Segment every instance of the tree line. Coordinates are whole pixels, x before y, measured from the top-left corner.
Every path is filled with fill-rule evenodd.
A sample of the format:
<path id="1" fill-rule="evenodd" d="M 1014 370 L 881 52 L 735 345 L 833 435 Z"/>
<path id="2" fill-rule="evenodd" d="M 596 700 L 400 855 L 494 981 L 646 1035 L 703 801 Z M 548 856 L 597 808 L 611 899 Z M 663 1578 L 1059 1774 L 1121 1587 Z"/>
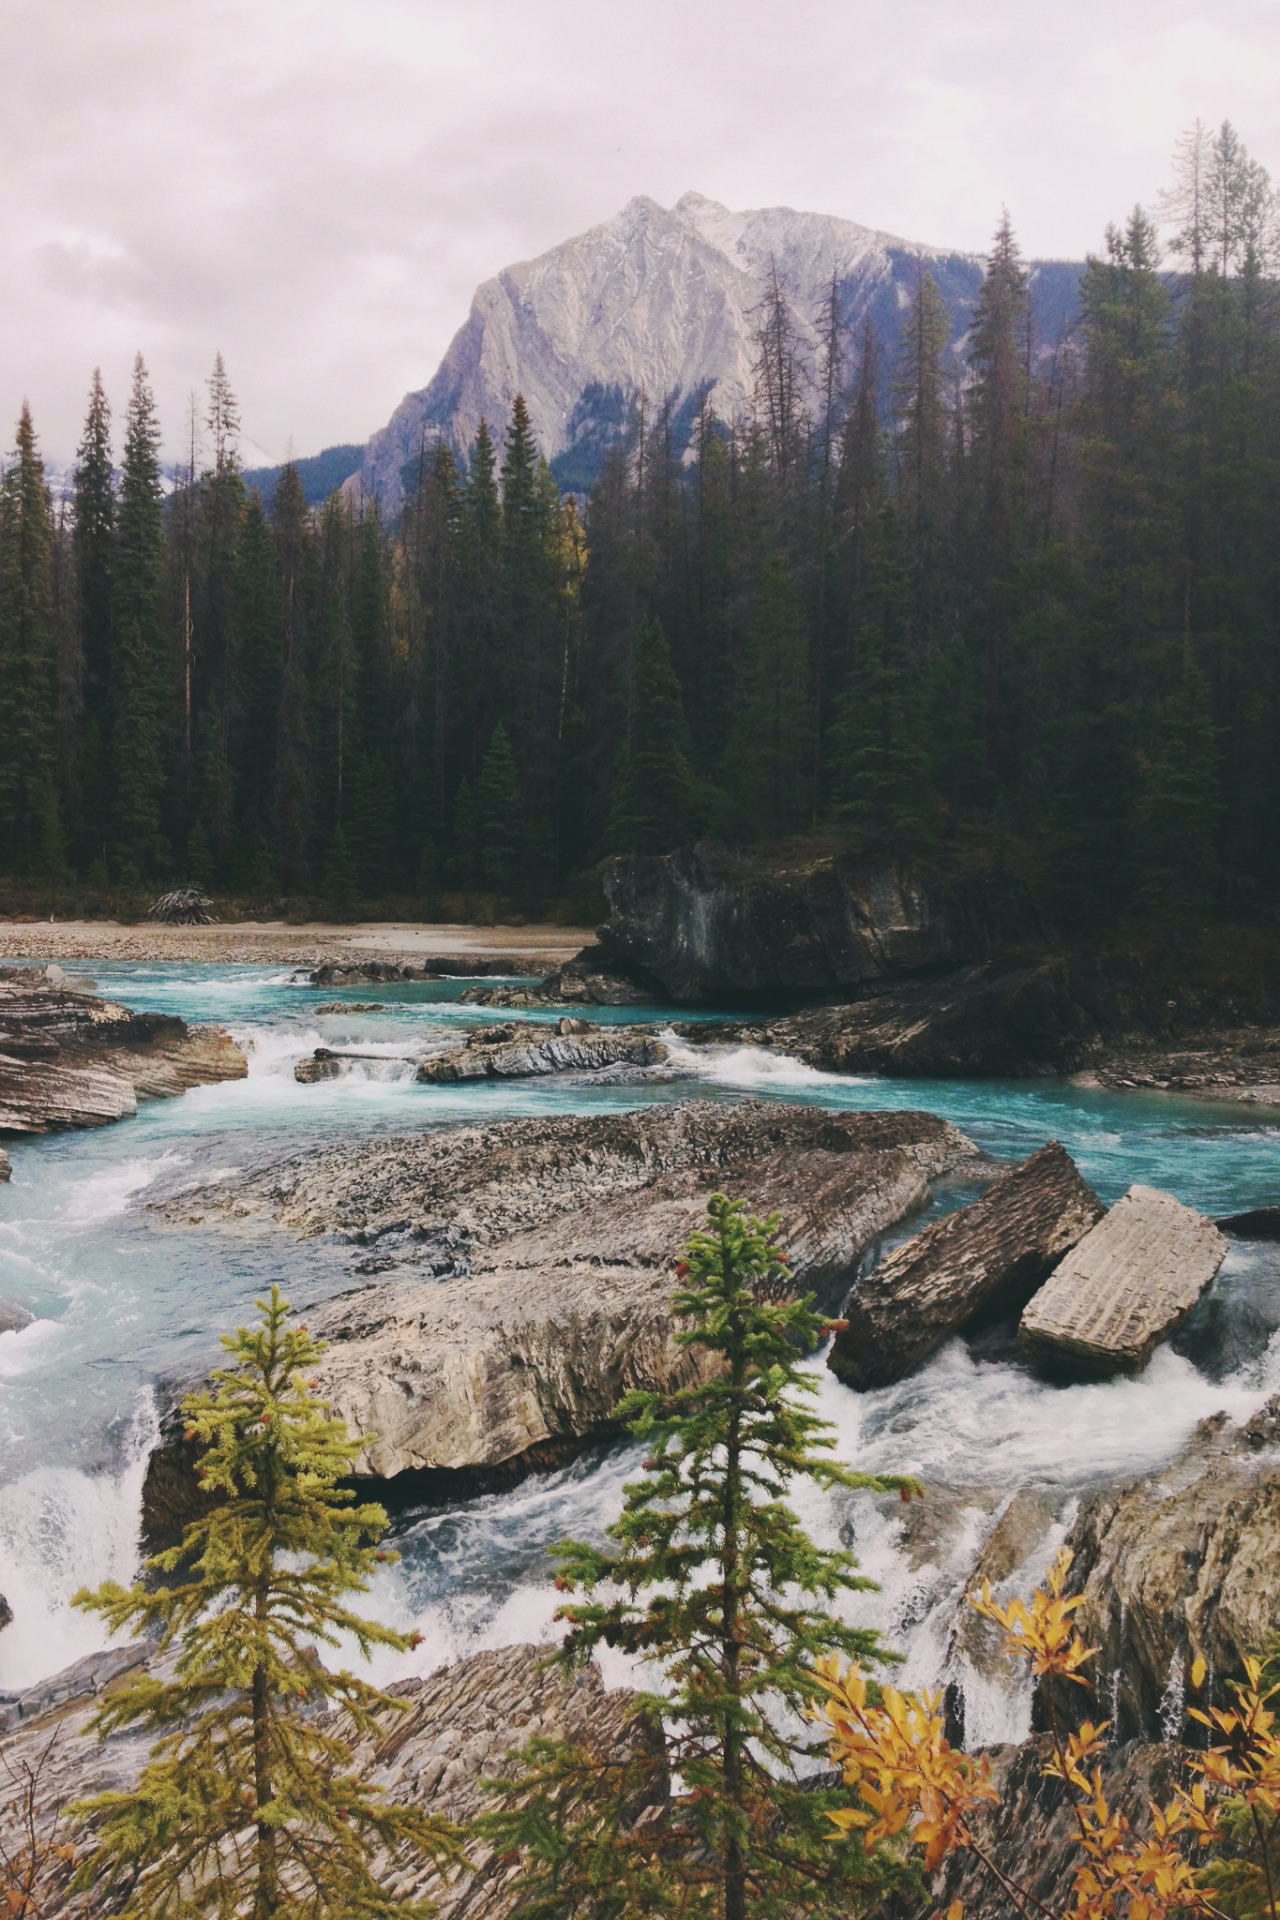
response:
<path id="1" fill-rule="evenodd" d="M 284 468 L 269 509 L 245 485 L 236 456 L 237 406 L 220 360 L 209 384 L 203 441 L 166 491 L 155 406 L 140 359 L 128 400 L 117 476 L 107 400 L 95 375 L 71 496 L 53 511 L 26 410 L 0 497 L 0 823 L 9 878 L 131 884 L 177 878 L 250 895 L 370 901 L 482 890 L 529 905 L 572 891 L 606 854 L 661 851 L 706 834 L 741 842 L 829 832 L 868 852 L 939 857 L 974 836 L 1015 841 L 1062 917 L 1100 921 L 1120 913 L 1273 912 L 1280 899 L 1280 595 L 1280 340 L 1275 193 L 1227 123 L 1185 137 L 1162 212 L 1175 229 L 1166 263 L 1153 219 L 1138 207 L 1083 268 L 1078 324 L 1057 340 L 1037 334 L 1033 279 L 1003 218 L 961 353 L 948 355 L 949 316 L 923 262 L 895 353 L 868 328 L 851 341 L 834 282 L 811 357 L 776 275 L 755 315 L 755 405 L 747 418 L 722 422 L 705 399 L 686 443 L 675 398 L 637 403 L 587 495 L 559 495 L 518 396 L 505 427 L 483 425 L 463 464 L 445 440 L 422 447 L 396 524 L 348 492 L 309 509 L 295 468 Z"/>

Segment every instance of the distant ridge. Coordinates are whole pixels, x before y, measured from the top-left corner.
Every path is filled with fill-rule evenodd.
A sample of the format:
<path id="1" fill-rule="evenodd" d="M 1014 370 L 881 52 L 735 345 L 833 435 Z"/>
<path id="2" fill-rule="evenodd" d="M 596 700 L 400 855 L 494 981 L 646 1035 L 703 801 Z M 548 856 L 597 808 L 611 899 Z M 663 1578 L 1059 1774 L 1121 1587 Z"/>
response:
<path id="1" fill-rule="evenodd" d="M 517 390 L 525 395 L 535 435 L 562 487 L 589 487 L 608 445 L 627 427 L 638 395 L 652 408 L 671 398 L 678 435 L 689 432 L 704 394 L 719 417 L 732 420 L 750 404 L 752 316 L 775 266 L 802 339 L 816 349 L 814 325 L 835 276 L 844 320 L 854 334 L 866 316 L 892 346 L 922 264 L 932 273 L 952 316 L 952 349 L 967 331 L 986 263 L 980 256 L 919 245 L 838 217 L 778 208 L 736 212 L 692 191 L 668 209 L 641 195 L 615 216 L 530 261 L 512 265 L 478 287 L 469 313 L 428 386 L 403 398 L 387 425 L 372 436 L 358 471 L 345 482 L 348 495 L 378 498 L 385 512 L 396 512 L 416 474 L 422 450 L 442 436 L 465 458 L 482 416 L 500 433 Z M 1030 262 L 1034 320 L 1042 343 L 1052 347 L 1076 306 L 1081 263 Z"/>
<path id="2" fill-rule="evenodd" d="M 307 502 L 313 505 L 320 504 L 360 468 L 365 455 L 365 447 L 359 444 L 344 444 L 328 448 L 315 455 L 293 461 L 298 473 Z M 274 500 L 278 482 L 287 462 L 245 470 L 243 477 L 247 490 L 258 492 L 264 504 L 270 506 Z"/>

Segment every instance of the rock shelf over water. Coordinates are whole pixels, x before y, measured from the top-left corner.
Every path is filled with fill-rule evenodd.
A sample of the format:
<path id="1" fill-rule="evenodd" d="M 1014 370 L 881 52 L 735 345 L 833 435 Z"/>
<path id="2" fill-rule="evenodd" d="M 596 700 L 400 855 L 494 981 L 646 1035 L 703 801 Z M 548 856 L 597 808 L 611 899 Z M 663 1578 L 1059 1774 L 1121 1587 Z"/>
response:
<path id="1" fill-rule="evenodd" d="M 1032 1354 L 1098 1373 L 1132 1372 L 1144 1367 L 1157 1343 L 1176 1330 L 1218 1272 L 1228 1244 L 1213 1222 L 1168 1194 L 1135 1184 L 1071 1251 L 1025 1309 L 1019 1327 L 1019 1340 Z"/>
<path id="2" fill-rule="evenodd" d="M 136 1012 L 91 993 L 71 990 L 60 966 L 0 970 L 0 1133 L 39 1133 L 59 1129 L 96 1126 L 135 1114 L 139 1099 L 172 1097 L 194 1086 L 245 1077 L 246 1058 L 223 1028 L 212 1026 L 190 1027 L 176 1016 Z"/>
<path id="3" fill-rule="evenodd" d="M 672 1386 L 692 1376 L 693 1359 L 676 1345 L 670 1306 L 674 1262 L 716 1189 L 746 1197 L 761 1214 L 778 1209 L 797 1290 L 815 1292 L 824 1311 L 836 1311 L 870 1240 L 927 1200 L 929 1179 L 972 1161 L 978 1150 L 946 1122 L 919 1112 L 839 1113 L 778 1103 L 685 1102 L 628 1113 L 513 1120 L 300 1155 L 247 1181 L 228 1182 L 165 1203 L 162 1212 L 174 1224 L 270 1220 L 306 1233 L 337 1232 L 361 1245 L 363 1271 L 400 1274 L 311 1312 L 308 1325 L 332 1345 L 320 1368 L 321 1385 L 356 1434 L 378 1434 L 357 1471 L 386 1479 L 411 1469 L 457 1473 L 548 1460 L 616 1427 L 613 1409 L 630 1386 Z M 183 1499 L 180 1443 L 153 1456 L 145 1499 L 151 1526 L 171 1525 Z"/>

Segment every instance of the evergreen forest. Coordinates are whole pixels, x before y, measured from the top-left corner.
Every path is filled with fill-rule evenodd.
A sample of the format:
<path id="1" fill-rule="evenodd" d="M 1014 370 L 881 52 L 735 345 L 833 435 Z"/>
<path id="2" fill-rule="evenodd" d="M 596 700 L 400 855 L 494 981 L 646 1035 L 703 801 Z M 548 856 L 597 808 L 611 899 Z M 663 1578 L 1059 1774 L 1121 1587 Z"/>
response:
<path id="1" fill-rule="evenodd" d="M 1186 136 L 1159 219 L 1136 208 L 1083 268 L 1078 318 L 1063 338 L 1040 337 L 1032 283 L 1008 218 L 1001 221 L 961 355 L 947 353 L 950 319 L 924 263 L 892 353 L 867 329 L 851 339 L 835 284 L 811 353 L 776 282 L 755 316 L 756 403 L 750 417 L 724 422 L 705 400 L 687 446 L 675 427 L 679 399 L 640 398 L 587 493 L 559 493 L 519 400 L 465 452 L 425 442 L 405 507 L 393 523 L 347 488 L 310 507 L 296 467 L 285 467 L 266 503 L 240 471 L 236 398 L 219 358 L 186 466 L 162 471 L 160 422 L 141 358 L 117 419 L 95 374 L 71 488 L 54 502 L 25 407 L 0 490 L 0 869 L 9 897 L 48 904 L 61 887 L 123 899 L 174 880 L 291 911 L 432 910 L 454 895 L 530 912 L 592 898 L 593 874 L 608 854 L 661 852 L 702 836 L 745 844 L 818 834 L 866 853 L 944 862 L 972 845 L 1012 847 L 1062 922 L 1099 925 L 1131 915 L 1274 915 L 1280 908 L 1280 252 L 1272 185 L 1229 126 Z"/>

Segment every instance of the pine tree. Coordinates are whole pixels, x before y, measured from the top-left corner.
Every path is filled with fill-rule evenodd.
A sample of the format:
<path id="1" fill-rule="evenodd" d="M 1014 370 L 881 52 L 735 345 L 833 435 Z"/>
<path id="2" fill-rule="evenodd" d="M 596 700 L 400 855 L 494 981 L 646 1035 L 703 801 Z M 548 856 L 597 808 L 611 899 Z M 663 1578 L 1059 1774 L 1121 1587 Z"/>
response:
<path id="1" fill-rule="evenodd" d="M 822 1695 L 814 1663 L 835 1651 L 883 1661 L 876 1633 L 844 1624 L 832 1612 L 842 1597 L 871 1587 L 847 1552 L 820 1549 L 805 1533 L 787 1498 L 793 1484 L 918 1492 L 914 1480 L 857 1474 L 830 1459 L 831 1428 L 804 1404 L 817 1383 L 797 1362 L 823 1333 L 810 1296 L 792 1300 L 786 1261 L 773 1239 L 778 1219 L 749 1220 L 739 1204 L 717 1194 L 708 1202 L 708 1228 L 689 1241 L 673 1306 L 682 1329 L 675 1337 L 696 1367 L 699 1383 L 668 1393 L 633 1391 L 617 1412 L 648 1448 L 643 1478 L 628 1485 L 607 1548 L 568 1540 L 555 1547 L 561 1590 L 586 1593 L 559 1610 L 569 1627 L 559 1658 L 571 1669 L 604 1644 L 644 1658 L 659 1670 L 660 1686 L 641 1703 L 644 1721 L 665 1727 L 665 1749 L 626 1765 L 593 1766 L 592 1755 L 544 1740 L 524 1751 L 525 1774 L 499 1784 L 509 1801 L 483 1823 L 495 1844 L 523 1848 L 518 1910 L 532 1917 L 710 1913 L 729 1920 L 851 1909 L 885 1880 L 862 1846 L 833 1844 L 827 1813 L 833 1795 L 801 1777 L 811 1745 L 802 1730 L 804 1712 Z M 636 1820 L 655 1767 L 669 1768 L 681 1784 L 664 1818 Z"/>
<path id="2" fill-rule="evenodd" d="M 47 491 L 29 408 L 24 404 L 17 427 L 15 463 L 5 472 L 0 489 L 0 838 L 4 845 L 3 866 L 14 875 L 34 878 L 59 874 L 63 862 L 54 765 L 55 680 L 52 569 L 52 528 Z"/>
<path id="3" fill-rule="evenodd" d="M 667 852 L 695 836 L 705 809 L 691 762 L 692 751 L 685 720 L 679 682 L 672 666 L 666 636 L 659 622 L 653 616 L 641 623 L 633 655 L 630 714 L 623 749 L 616 772 L 608 832 L 608 852 L 636 855 Z"/>
<path id="4" fill-rule="evenodd" d="M 111 681 L 112 568 L 116 510 L 109 410 L 99 371 L 95 368 L 83 434 L 77 454 L 72 513 L 72 555 L 75 579 L 76 611 L 83 682 L 83 736 L 80 744 L 83 833 L 77 836 L 90 858 L 103 850 L 110 807 L 109 743 L 111 738 Z"/>
<path id="5" fill-rule="evenodd" d="M 519 773 L 505 727 L 498 722 L 480 770 L 475 800 L 481 873 L 486 883 L 502 893 L 510 893 L 520 883 L 522 850 L 525 836 Z"/>
<path id="6" fill-rule="evenodd" d="M 162 805 L 165 786 L 164 735 L 166 683 L 161 600 L 164 563 L 164 505 L 158 454 L 160 431 L 144 364 L 140 354 L 135 359 L 126 428 L 113 564 L 111 633 L 113 706 L 112 749 L 116 794 L 116 843 L 121 870 L 134 878 L 149 877 L 162 867 L 168 852 L 162 833 Z"/>
<path id="7" fill-rule="evenodd" d="M 756 615 L 749 630 L 736 722 L 721 767 L 721 780 L 729 796 L 731 830 L 751 838 L 803 831 L 812 821 L 811 765 L 812 721 L 809 693 L 809 650 L 795 578 L 785 558 L 775 553 L 765 563 Z"/>
<path id="8" fill-rule="evenodd" d="M 954 508 L 948 472 L 948 447 L 952 424 L 947 410 L 942 359 L 950 336 L 948 316 L 932 275 L 921 270 L 902 332 L 892 394 L 898 430 L 895 443 L 898 505 L 911 558 L 912 633 L 922 658 L 940 645 L 946 628 L 953 558 L 952 525 Z"/>
<path id="9" fill-rule="evenodd" d="M 238 638 L 233 763 L 241 872 L 246 881 L 251 870 L 269 881 L 271 863 L 264 836 L 272 826 L 277 778 L 276 759 L 280 733 L 282 680 L 281 623 L 272 532 L 257 493 L 248 502 L 237 553 L 234 604 Z"/>
<path id="10" fill-rule="evenodd" d="M 273 813 L 275 850 L 281 886 L 289 893 L 303 889 L 309 876 L 308 843 L 311 797 L 309 780 L 308 679 L 309 675 L 308 622 L 310 595 L 311 543 L 308 509 L 296 466 L 289 462 L 278 482 L 272 515 L 281 627 L 280 700 Z"/>
<path id="11" fill-rule="evenodd" d="M 231 1365 L 213 1373 L 214 1389 L 186 1396 L 187 1436 L 203 1450 L 197 1470 L 208 1505 L 177 1546 L 147 1562 L 158 1584 L 80 1590 L 74 1603 L 102 1614 L 112 1632 L 155 1633 L 157 1654 L 177 1654 L 171 1678 L 139 1677 L 104 1703 L 92 1724 L 100 1734 L 129 1727 L 160 1734 L 136 1789 L 101 1794 L 75 1810 L 96 1823 L 90 1851 L 78 1870 L 77 1886 L 127 1920 L 186 1919 L 327 1920 L 430 1912 L 383 1890 L 368 1871 L 371 1852 L 384 1852 L 396 1866 L 410 1849 L 444 1862 L 459 1852 L 448 1824 L 417 1809 L 389 1803 L 356 1772 L 347 1730 L 319 1725 L 308 1703 L 333 1704 L 354 1734 L 377 1730 L 376 1715 L 405 1708 L 345 1669 L 330 1671 L 312 1651 L 348 1635 L 367 1659 L 375 1647 L 408 1648 L 413 1639 L 370 1620 L 346 1599 L 367 1591 L 375 1561 L 396 1557 L 375 1550 L 387 1519 L 378 1505 L 357 1505 L 340 1483 L 362 1447 L 304 1380 L 324 1350 L 302 1327 L 286 1325 L 289 1306 L 274 1286 L 259 1326 L 222 1337 Z"/>
<path id="12" fill-rule="evenodd" d="M 1014 569 L 1023 533 L 1027 444 L 1028 373 L 1028 302 L 1026 274 L 1007 213 L 997 229 L 987 271 L 976 305 L 969 347 L 971 391 L 968 397 L 974 494 L 972 508 L 975 619 L 978 627 L 977 650 L 982 663 L 987 766 L 996 775 L 1008 769 L 1013 745 L 1009 711 L 1009 686 L 1014 623 Z"/>

